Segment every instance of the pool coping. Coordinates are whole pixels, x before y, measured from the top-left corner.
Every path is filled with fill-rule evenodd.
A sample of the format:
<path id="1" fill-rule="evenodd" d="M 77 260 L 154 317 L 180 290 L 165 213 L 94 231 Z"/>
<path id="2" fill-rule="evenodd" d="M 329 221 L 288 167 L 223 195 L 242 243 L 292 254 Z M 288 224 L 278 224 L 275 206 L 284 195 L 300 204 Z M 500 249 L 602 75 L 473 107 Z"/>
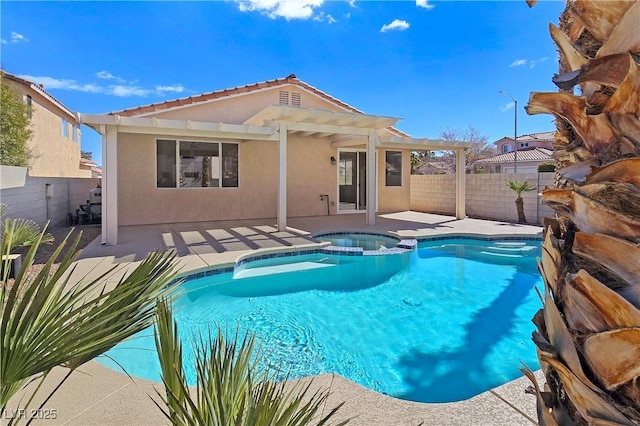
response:
<path id="1" fill-rule="evenodd" d="M 311 235 L 312 239 L 319 236 L 348 234 L 365 235 L 373 235 L 391 237 L 398 240 L 396 247 L 376 250 L 365 250 L 360 247 L 348 247 L 334 246 L 329 242 L 322 242 L 299 245 L 258 249 L 239 255 L 234 262 L 223 262 L 189 270 L 181 270 L 177 277 L 169 285 L 173 285 L 179 282 L 185 282 L 225 273 L 233 272 L 239 267 L 256 261 L 277 258 L 301 256 L 320 253 L 332 255 L 361 256 L 377 256 L 401 254 L 417 249 L 421 242 L 454 239 L 466 239 L 484 241 L 495 241 L 499 240 L 512 241 L 523 241 L 527 240 L 542 241 L 542 237 L 538 235 L 524 234 L 498 234 L 490 235 L 475 233 L 450 233 L 412 238 L 403 238 L 396 233 L 371 232 L 344 230 L 345 231 L 318 232 Z"/>

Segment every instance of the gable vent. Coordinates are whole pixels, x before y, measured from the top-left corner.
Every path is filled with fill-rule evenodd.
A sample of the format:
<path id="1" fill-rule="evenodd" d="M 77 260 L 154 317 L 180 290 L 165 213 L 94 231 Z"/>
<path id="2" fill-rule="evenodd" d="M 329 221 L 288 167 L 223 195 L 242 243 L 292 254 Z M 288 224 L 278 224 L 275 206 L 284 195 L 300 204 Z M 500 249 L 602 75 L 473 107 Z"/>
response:
<path id="1" fill-rule="evenodd" d="M 298 107 L 302 106 L 301 105 L 301 94 L 298 92 L 292 92 L 291 95 L 291 106 Z"/>
<path id="2" fill-rule="evenodd" d="M 289 92 L 287 91 L 280 91 L 279 94 L 279 105 L 289 105 Z"/>

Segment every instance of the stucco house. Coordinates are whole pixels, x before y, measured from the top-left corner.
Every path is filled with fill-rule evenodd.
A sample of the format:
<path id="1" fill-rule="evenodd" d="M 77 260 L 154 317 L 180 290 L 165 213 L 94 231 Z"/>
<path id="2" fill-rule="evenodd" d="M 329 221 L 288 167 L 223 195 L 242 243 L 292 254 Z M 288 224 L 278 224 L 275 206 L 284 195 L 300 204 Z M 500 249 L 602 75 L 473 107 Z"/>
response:
<path id="1" fill-rule="evenodd" d="M 553 162 L 553 153 L 554 131 L 548 131 L 523 135 L 517 137 L 517 154 L 514 149 L 515 145 L 513 138 L 504 137 L 495 142 L 496 147 L 499 154 L 494 156 L 479 160 L 475 163 L 475 168 L 491 173 L 514 173 L 514 163 L 517 158 L 517 169 L 519 173 L 535 173 L 540 164 Z"/>
<path id="2" fill-rule="evenodd" d="M 102 237 L 105 244 L 117 244 L 118 226 L 129 225 L 243 219 L 276 218 L 278 229 L 285 230 L 288 217 L 327 215 L 327 195 L 331 214 L 363 213 L 363 224 L 375 224 L 375 213 L 408 210 L 410 198 L 410 151 L 415 150 L 456 150 L 460 170 L 464 170 L 464 150 L 470 147 L 467 143 L 414 138 L 393 127 L 399 118 L 367 114 L 292 76 L 98 115 L 81 114 L 81 121 L 101 133 L 103 146 Z M 457 217 L 464 218 L 464 174 L 458 177 Z"/>
<path id="3" fill-rule="evenodd" d="M 12 86 L 19 92 L 28 108 L 30 116 L 33 133 L 28 145 L 35 150 L 37 157 L 32 160 L 29 169 L 29 175 L 39 177 L 91 177 L 91 171 L 80 169 L 80 156 L 81 136 L 80 123 L 75 113 L 46 91 L 43 86 L 17 76 L 2 70 L 0 72 L 2 80 Z"/>

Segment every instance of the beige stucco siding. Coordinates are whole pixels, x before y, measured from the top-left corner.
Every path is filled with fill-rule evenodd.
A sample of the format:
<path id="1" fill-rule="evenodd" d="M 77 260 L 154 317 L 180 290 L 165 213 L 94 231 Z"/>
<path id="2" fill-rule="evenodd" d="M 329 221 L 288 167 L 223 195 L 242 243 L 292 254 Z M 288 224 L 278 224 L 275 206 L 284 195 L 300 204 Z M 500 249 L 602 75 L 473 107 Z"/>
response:
<path id="1" fill-rule="evenodd" d="M 118 138 L 118 203 L 119 224 L 125 225 L 262 218 L 275 218 L 277 211 L 278 166 L 278 146 L 276 142 L 262 141 L 247 141 L 239 144 L 239 188 L 156 188 L 156 139 L 175 139 L 167 136 L 141 135 L 121 133 Z M 288 141 L 287 164 L 288 169 L 287 186 L 287 217 L 327 215 L 326 202 L 319 199 L 321 194 L 328 194 L 332 202 L 337 202 L 337 166 L 331 164 L 330 157 L 337 157 L 337 152 L 328 139 L 307 137 L 303 138 L 292 135 Z M 378 161 L 378 207 L 380 212 L 408 210 L 410 201 L 409 152 L 405 151 L 403 155 L 403 185 L 399 187 L 385 187 L 384 161 Z M 331 215 L 336 214 L 336 204 L 330 206 Z M 378 154 L 384 160 L 384 151 L 380 150 Z M 207 140 L 200 138 L 189 138 L 189 140 Z"/>
<path id="2" fill-rule="evenodd" d="M 330 143 L 329 139 L 317 138 L 298 138 L 294 136 L 289 138 L 288 145 L 288 173 L 287 186 L 288 190 L 287 211 L 289 217 L 302 216 L 318 216 L 327 214 L 327 201 L 319 199 L 321 194 L 327 194 L 334 205 L 330 206 L 331 215 L 336 213 L 337 186 L 337 165 L 331 165 L 331 157 L 337 157 L 337 150 Z"/>
<path id="3" fill-rule="evenodd" d="M 180 120 L 187 120 L 209 122 L 221 122 L 233 124 L 241 124 L 268 106 L 279 104 L 279 96 L 281 91 L 295 92 L 300 93 L 300 107 L 305 108 L 311 108 L 329 110 L 344 111 L 335 105 L 294 85 L 281 86 L 283 87 L 270 88 L 245 94 L 235 95 L 198 104 L 155 113 L 148 115 L 158 118 Z"/>
<path id="4" fill-rule="evenodd" d="M 410 202 L 410 151 L 406 150 L 402 150 L 402 186 L 385 186 L 385 150 L 381 149 L 377 151 L 378 159 L 378 212 L 382 213 L 387 212 L 409 210 Z"/>
<path id="5" fill-rule="evenodd" d="M 174 139 L 170 137 L 163 136 L 124 134 L 120 133 L 118 143 L 118 206 L 119 224 L 124 225 L 256 218 L 276 217 L 277 167 L 277 144 L 272 142 L 244 142 L 239 145 L 239 188 L 156 188 L 156 138 Z M 189 140 L 205 140 L 200 138 L 189 138 Z"/>
<path id="6" fill-rule="evenodd" d="M 91 173 L 79 169 L 81 134 L 78 126 L 77 140 L 73 142 L 73 124 L 79 125 L 74 118 L 54 105 L 47 99 L 39 93 L 32 89 L 19 84 L 13 84 L 23 97 L 25 103 L 27 95 L 31 96 L 32 106 L 31 128 L 33 132 L 28 144 L 34 151 L 36 156 L 31 162 L 28 175 L 40 177 L 91 177 Z M 62 137 L 62 116 L 67 120 L 68 130 L 68 138 Z"/>

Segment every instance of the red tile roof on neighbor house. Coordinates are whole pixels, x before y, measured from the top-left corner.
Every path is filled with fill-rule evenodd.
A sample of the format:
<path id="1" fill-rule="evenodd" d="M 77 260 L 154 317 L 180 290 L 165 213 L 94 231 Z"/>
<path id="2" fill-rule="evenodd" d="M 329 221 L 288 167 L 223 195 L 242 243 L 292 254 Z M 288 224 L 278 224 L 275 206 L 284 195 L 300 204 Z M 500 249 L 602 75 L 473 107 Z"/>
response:
<path id="1" fill-rule="evenodd" d="M 197 95 L 170 100 L 117 111 L 110 112 L 109 115 L 132 116 L 149 113 L 163 111 L 175 107 L 196 104 L 202 102 L 251 92 L 267 88 L 280 86 L 288 84 L 296 85 L 309 91 L 337 105 L 350 112 L 363 114 L 363 112 L 340 100 L 298 79 L 295 74 L 291 74 L 284 78 L 275 79 L 226 89 L 209 92 Z M 399 136 L 408 137 L 409 135 L 395 128 L 388 128 Z"/>
<path id="2" fill-rule="evenodd" d="M 36 83 L 13 74 L 9 73 L 4 70 L 0 70 L 1 77 L 15 82 L 22 85 L 29 87 L 33 90 L 39 93 L 48 100 L 54 105 L 67 114 L 72 117 L 74 122 L 77 122 L 77 118 L 75 113 L 61 102 L 44 89 L 44 85 Z"/>
<path id="3" fill-rule="evenodd" d="M 530 147 L 526 148 L 520 149 L 517 152 L 517 160 L 522 162 L 531 161 L 553 161 L 553 151 L 548 149 L 536 147 Z M 477 161 L 479 163 L 507 163 L 514 162 L 516 152 L 512 151 L 507 153 L 501 154 L 495 156 L 482 159 Z"/>

